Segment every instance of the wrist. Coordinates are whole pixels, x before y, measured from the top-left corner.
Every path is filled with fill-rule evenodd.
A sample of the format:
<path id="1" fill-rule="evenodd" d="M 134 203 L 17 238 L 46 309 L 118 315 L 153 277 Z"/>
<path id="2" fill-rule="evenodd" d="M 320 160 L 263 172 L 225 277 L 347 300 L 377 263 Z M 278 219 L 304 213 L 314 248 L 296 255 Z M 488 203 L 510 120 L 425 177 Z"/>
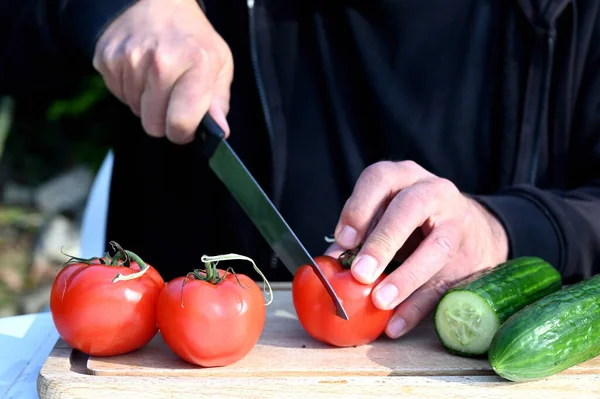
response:
<path id="1" fill-rule="evenodd" d="M 503 225 L 498 218 L 477 201 L 470 198 L 468 199 L 471 203 L 479 212 L 483 217 L 485 225 L 489 233 L 485 235 L 488 239 L 488 243 L 487 247 L 490 251 L 490 257 L 495 264 L 493 265 L 501 263 L 507 260 L 509 255 L 509 240 L 508 235 Z"/>

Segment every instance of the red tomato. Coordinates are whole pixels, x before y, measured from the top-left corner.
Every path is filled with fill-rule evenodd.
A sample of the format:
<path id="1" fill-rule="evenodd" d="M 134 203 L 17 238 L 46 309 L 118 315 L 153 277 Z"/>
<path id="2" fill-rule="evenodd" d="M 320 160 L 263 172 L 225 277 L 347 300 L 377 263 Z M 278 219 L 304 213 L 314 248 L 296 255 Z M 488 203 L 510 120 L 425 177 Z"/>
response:
<path id="1" fill-rule="evenodd" d="M 96 259 L 89 264 L 79 261 L 67 265 L 57 274 L 51 291 L 50 308 L 54 323 L 62 339 L 72 347 L 90 355 L 99 356 L 111 356 L 126 353 L 142 347 L 152 339 L 158 330 L 156 319 L 156 304 L 160 293 L 164 285 L 164 281 L 158 272 L 150 265 L 144 275 L 134 279 L 112 282 L 118 273 L 127 276 L 140 270 L 140 265 L 132 262 L 131 268 L 123 266 L 113 266 L 102 264 Z"/>
<path id="2" fill-rule="evenodd" d="M 178 277 L 168 283 L 159 298 L 157 310 L 158 325 L 164 341 L 172 351 L 187 362 L 204 367 L 225 366 L 236 362 L 246 356 L 256 344 L 262 333 L 266 317 L 266 308 L 262 292 L 258 285 L 246 275 L 240 274 L 234 275 L 215 268 L 213 272 L 223 280 L 216 282 L 205 281 L 191 276 L 186 279 L 182 289 L 184 277 Z"/>
<path id="3" fill-rule="evenodd" d="M 343 305 L 349 317 L 348 321 L 337 316 L 334 303 L 310 265 L 303 265 L 296 273 L 292 283 L 292 290 L 293 302 L 299 321 L 308 334 L 315 339 L 339 347 L 357 346 L 369 343 L 377 339 L 383 332 L 393 313 L 393 310 L 381 310 L 375 307 L 371 298 L 371 293 L 376 284 L 384 278 L 385 273 L 375 282 L 370 285 L 362 284 L 353 277 L 350 270 L 344 268 L 339 260 L 329 256 L 317 256 L 315 260 L 324 273 Z"/>

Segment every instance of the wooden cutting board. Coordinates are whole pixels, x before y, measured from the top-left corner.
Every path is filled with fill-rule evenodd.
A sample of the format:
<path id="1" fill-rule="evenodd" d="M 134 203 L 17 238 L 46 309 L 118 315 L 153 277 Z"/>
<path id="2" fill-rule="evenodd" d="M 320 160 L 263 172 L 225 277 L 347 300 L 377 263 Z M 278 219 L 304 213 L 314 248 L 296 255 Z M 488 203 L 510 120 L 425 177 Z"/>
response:
<path id="1" fill-rule="evenodd" d="M 288 285 L 284 284 L 274 291 L 274 301 L 268 308 L 266 325 L 259 342 L 246 358 L 230 366 L 214 368 L 202 368 L 184 362 L 170 351 L 159 334 L 144 348 L 125 355 L 105 358 L 89 357 L 69 348 L 63 341 L 59 340 L 41 370 L 38 382 L 39 398 L 131 398 L 134 394 L 146 398 L 179 397 L 183 398 L 216 397 L 264 398 L 325 397 L 399 397 L 438 398 L 442 395 L 453 397 L 525 397 L 538 394 L 545 398 L 564 397 L 600 397 L 600 356 L 547 379 L 526 383 L 512 383 L 495 376 L 486 359 L 463 358 L 451 355 L 444 350 L 435 334 L 431 317 L 398 341 L 382 337 L 374 343 L 354 348 L 334 348 L 316 341 L 306 334 L 296 318 Z"/>

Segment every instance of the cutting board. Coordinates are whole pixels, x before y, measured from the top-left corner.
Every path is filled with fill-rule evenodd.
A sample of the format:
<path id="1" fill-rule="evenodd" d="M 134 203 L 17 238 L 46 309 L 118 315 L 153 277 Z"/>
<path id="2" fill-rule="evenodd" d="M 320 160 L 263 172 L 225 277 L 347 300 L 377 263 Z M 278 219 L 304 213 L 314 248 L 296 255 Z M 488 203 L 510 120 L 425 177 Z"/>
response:
<path id="1" fill-rule="evenodd" d="M 241 361 L 226 367 L 204 368 L 185 363 L 170 351 L 159 334 L 144 348 L 125 355 L 110 357 L 89 357 L 68 347 L 60 338 L 40 371 L 38 382 L 39 398 L 130 398 L 137 394 L 144 398 L 180 398 L 227 397 L 253 398 L 340 397 L 399 397 L 438 398 L 442 395 L 455 398 L 530 397 L 537 394 L 544 398 L 575 397 L 600 398 L 600 356 L 547 379 L 525 383 L 514 383 L 503 380 L 494 374 L 486 359 L 465 358 L 452 355 L 445 351 L 436 336 L 431 318 L 425 320 L 409 334 L 394 341 L 383 336 L 372 344 L 348 348 L 335 348 L 314 340 L 303 330 L 295 314 L 288 284 L 278 284 L 274 294 L 274 301 L 268 308 L 266 325 L 260 340 L 251 352 Z"/>

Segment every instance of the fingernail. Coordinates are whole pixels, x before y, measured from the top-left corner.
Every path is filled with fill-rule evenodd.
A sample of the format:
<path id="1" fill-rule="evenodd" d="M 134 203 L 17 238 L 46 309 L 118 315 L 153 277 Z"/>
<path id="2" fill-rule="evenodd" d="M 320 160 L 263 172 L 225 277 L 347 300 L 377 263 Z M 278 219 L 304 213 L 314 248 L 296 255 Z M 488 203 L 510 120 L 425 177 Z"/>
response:
<path id="1" fill-rule="evenodd" d="M 351 248 L 355 246 L 357 237 L 357 233 L 355 229 L 349 226 L 344 226 L 341 231 L 339 237 L 338 241 L 340 245 L 347 248 Z"/>
<path id="2" fill-rule="evenodd" d="M 388 336 L 390 336 L 390 338 L 398 338 L 402 333 L 405 328 L 406 324 L 405 320 L 400 317 L 393 317 L 388 324 L 387 329 Z"/>
<path id="3" fill-rule="evenodd" d="M 398 294 L 398 290 L 396 286 L 392 284 L 387 284 L 375 291 L 375 296 L 377 300 L 382 306 L 387 307 L 394 301 Z"/>
<path id="4" fill-rule="evenodd" d="M 355 260 L 355 264 L 351 267 L 354 274 L 360 276 L 362 280 L 370 281 L 372 276 L 375 272 L 377 265 L 376 259 L 369 255 L 364 255 L 359 257 Z"/>

